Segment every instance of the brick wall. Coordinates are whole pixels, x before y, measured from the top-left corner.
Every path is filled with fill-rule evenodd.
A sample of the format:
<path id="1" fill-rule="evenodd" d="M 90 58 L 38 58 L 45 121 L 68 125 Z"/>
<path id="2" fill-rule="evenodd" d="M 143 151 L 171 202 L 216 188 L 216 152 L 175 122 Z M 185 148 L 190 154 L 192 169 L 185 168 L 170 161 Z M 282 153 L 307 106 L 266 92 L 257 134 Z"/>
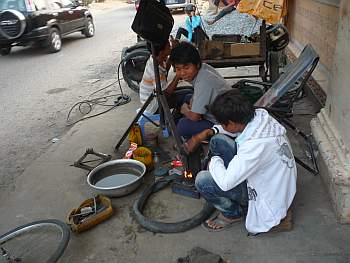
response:
<path id="1" fill-rule="evenodd" d="M 288 0 L 288 17 L 287 24 L 290 31 L 292 42 L 294 44 L 298 47 L 302 47 L 307 43 L 311 43 L 319 54 L 320 56 L 320 62 L 328 72 L 331 70 L 333 59 L 333 55 L 335 47 L 338 22 L 338 15 L 339 9 L 336 4 L 332 4 L 332 0 L 331 2 L 315 0 Z"/>

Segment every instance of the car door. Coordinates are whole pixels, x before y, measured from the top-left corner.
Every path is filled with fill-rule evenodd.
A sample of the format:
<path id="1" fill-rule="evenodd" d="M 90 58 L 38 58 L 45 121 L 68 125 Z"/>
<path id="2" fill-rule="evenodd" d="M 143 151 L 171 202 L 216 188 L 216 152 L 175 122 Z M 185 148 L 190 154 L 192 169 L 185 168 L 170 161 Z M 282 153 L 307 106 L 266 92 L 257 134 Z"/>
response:
<path id="1" fill-rule="evenodd" d="M 50 9 L 50 12 L 48 13 L 50 16 L 50 22 L 56 21 L 54 22 L 57 23 L 60 29 L 62 35 L 63 35 L 70 30 L 69 27 L 69 22 L 67 14 L 66 14 L 62 4 L 59 0 L 47 0 L 48 5 Z"/>
<path id="2" fill-rule="evenodd" d="M 82 27 L 83 19 L 83 12 L 81 12 L 80 8 L 74 0 L 59 0 L 61 1 L 65 12 L 69 20 L 69 32 L 75 31 L 80 28 Z"/>

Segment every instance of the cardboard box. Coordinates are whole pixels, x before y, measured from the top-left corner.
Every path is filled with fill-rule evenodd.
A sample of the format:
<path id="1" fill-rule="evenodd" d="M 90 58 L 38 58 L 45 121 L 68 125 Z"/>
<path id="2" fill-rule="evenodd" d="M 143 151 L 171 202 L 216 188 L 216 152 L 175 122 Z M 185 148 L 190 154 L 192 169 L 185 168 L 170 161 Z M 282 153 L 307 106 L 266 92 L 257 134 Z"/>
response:
<path id="1" fill-rule="evenodd" d="M 220 41 L 206 41 L 204 45 L 204 48 L 201 55 L 202 55 L 202 58 L 207 59 L 212 59 L 223 58 L 224 54 L 224 42 Z"/>
<path id="2" fill-rule="evenodd" d="M 254 43 L 234 43 L 230 45 L 230 53 L 231 57 L 248 57 L 259 56 L 260 54 L 260 43 L 258 42 Z"/>
<path id="3" fill-rule="evenodd" d="M 203 59 L 220 59 L 240 57 L 253 57 L 260 56 L 260 42 L 252 43 L 241 43 L 229 42 L 217 40 L 211 40 L 209 41 L 205 41 L 203 48 L 200 49 L 200 54 Z"/>

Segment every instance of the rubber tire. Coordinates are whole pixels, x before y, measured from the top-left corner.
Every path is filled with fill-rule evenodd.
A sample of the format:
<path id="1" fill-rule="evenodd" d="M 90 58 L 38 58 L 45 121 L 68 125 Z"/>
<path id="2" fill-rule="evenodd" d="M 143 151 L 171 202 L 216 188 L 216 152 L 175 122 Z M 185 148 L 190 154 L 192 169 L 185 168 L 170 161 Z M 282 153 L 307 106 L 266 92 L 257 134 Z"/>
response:
<path id="1" fill-rule="evenodd" d="M 199 225 L 207 219 L 216 210 L 209 202 L 205 202 L 201 211 L 197 214 L 191 218 L 178 222 L 171 223 L 167 223 L 154 220 L 148 218 L 143 215 L 143 209 L 150 195 L 162 189 L 171 183 L 171 179 L 162 179 L 155 182 L 144 190 L 140 197 L 136 200 L 133 206 L 133 215 L 136 221 L 144 228 L 152 232 L 157 233 L 177 233 L 186 231 L 195 227 Z"/>
<path id="2" fill-rule="evenodd" d="M 138 57 L 144 57 L 145 59 L 145 66 L 150 54 L 151 53 L 147 50 L 143 48 L 139 48 L 141 49 L 136 49 L 129 53 L 124 56 L 122 55 L 122 66 L 121 64 L 122 73 L 124 80 L 127 84 L 129 87 L 129 88 L 138 93 L 139 93 L 139 82 L 142 80 L 140 79 L 139 81 L 131 78 L 130 77 L 126 68 L 126 63 L 131 60 Z M 127 51 L 128 50 L 124 51 L 127 52 Z"/>
<path id="3" fill-rule="evenodd" d="M 36 221 L 26 224 L 19 226 L 0 236 L 0 244 L 2 244 L 4 239 L 5 240 L 10 235 L 12 235 L 21 230 L 28 227 L 34 226 L 40 224 L 53 224 L 58 226 L 62 231 L 62 238 L 55 252 L 50 258 L 47 262 L 57 262 L 64 252 L 68 244 L 70 237 L 70 231 L 67 225 L 63 222 L 59 220 L 53 219 L 48 219 L 46 220 L 42 220 Z"/>
<path id="4" fill-rule="evenodd" d="M 49 36 L 47 40 L 47 44 L 48 50 L 50 53 L 55 53 L 60 51 L 62 46 L 62 42 L 61 35 L 58 29 L 53 27 L 54 28 L 51 28 L 49 32 Z M 55 44 L 53 44 L 53 36 L 57 34 L 58 35 L 60 43 L 59 48 L 55 47 Z"/>
<path id="5" fill-rule="evenodd" d="M 83 31 L 83 34 L 88 38 L 90 38 L 94 36 L 95 34 L 95 29 L 93 21 L 91 18 L 88 18 L 87 20 L 86 27 Z M 93 32 L 90 32 L 89 28 L 91 24 L 93 28 Z"/>
<path id="6" fill-rule="evenodd" d="M 11 51 L 12 46 L 11 48 L 11 46 L 6 46 L 8 47 L 2 47 L 0 48 L 0 52 L 2 56 L 9 55 Z"/>

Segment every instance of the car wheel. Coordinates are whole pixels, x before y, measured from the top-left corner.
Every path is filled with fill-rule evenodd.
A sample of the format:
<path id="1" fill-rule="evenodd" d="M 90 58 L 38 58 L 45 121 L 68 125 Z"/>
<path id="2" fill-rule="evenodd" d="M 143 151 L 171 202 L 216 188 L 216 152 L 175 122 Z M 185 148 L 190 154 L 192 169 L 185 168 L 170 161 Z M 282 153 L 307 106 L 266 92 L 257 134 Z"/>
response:
<path id="1" fill-rule="evenodd" d="M 11 46 L 6 46 L 8 47 L 1 47 L 0 50 L 1 55 L 4 56 L 10 54 L 11 48 Z"/>
<path id="2" fill-rule="evenodd" d="M 88 18 L 87 21 L 86 27 L 83 31 L 83 34 L 88 38 L 93 37 L 95 33 L 95 30 L 93 22 L 91 18 Z"/>
<path id="3" fill-rule="evenodd" d="M 61 49 L 62 43 L 61 36 L 59 30 L 55 28 L 51 28 L 50 31 L 48 40 L 47 45 L 48 43 L 48 49 L 50 53 L 54 53 L 60 51 Z"/>

